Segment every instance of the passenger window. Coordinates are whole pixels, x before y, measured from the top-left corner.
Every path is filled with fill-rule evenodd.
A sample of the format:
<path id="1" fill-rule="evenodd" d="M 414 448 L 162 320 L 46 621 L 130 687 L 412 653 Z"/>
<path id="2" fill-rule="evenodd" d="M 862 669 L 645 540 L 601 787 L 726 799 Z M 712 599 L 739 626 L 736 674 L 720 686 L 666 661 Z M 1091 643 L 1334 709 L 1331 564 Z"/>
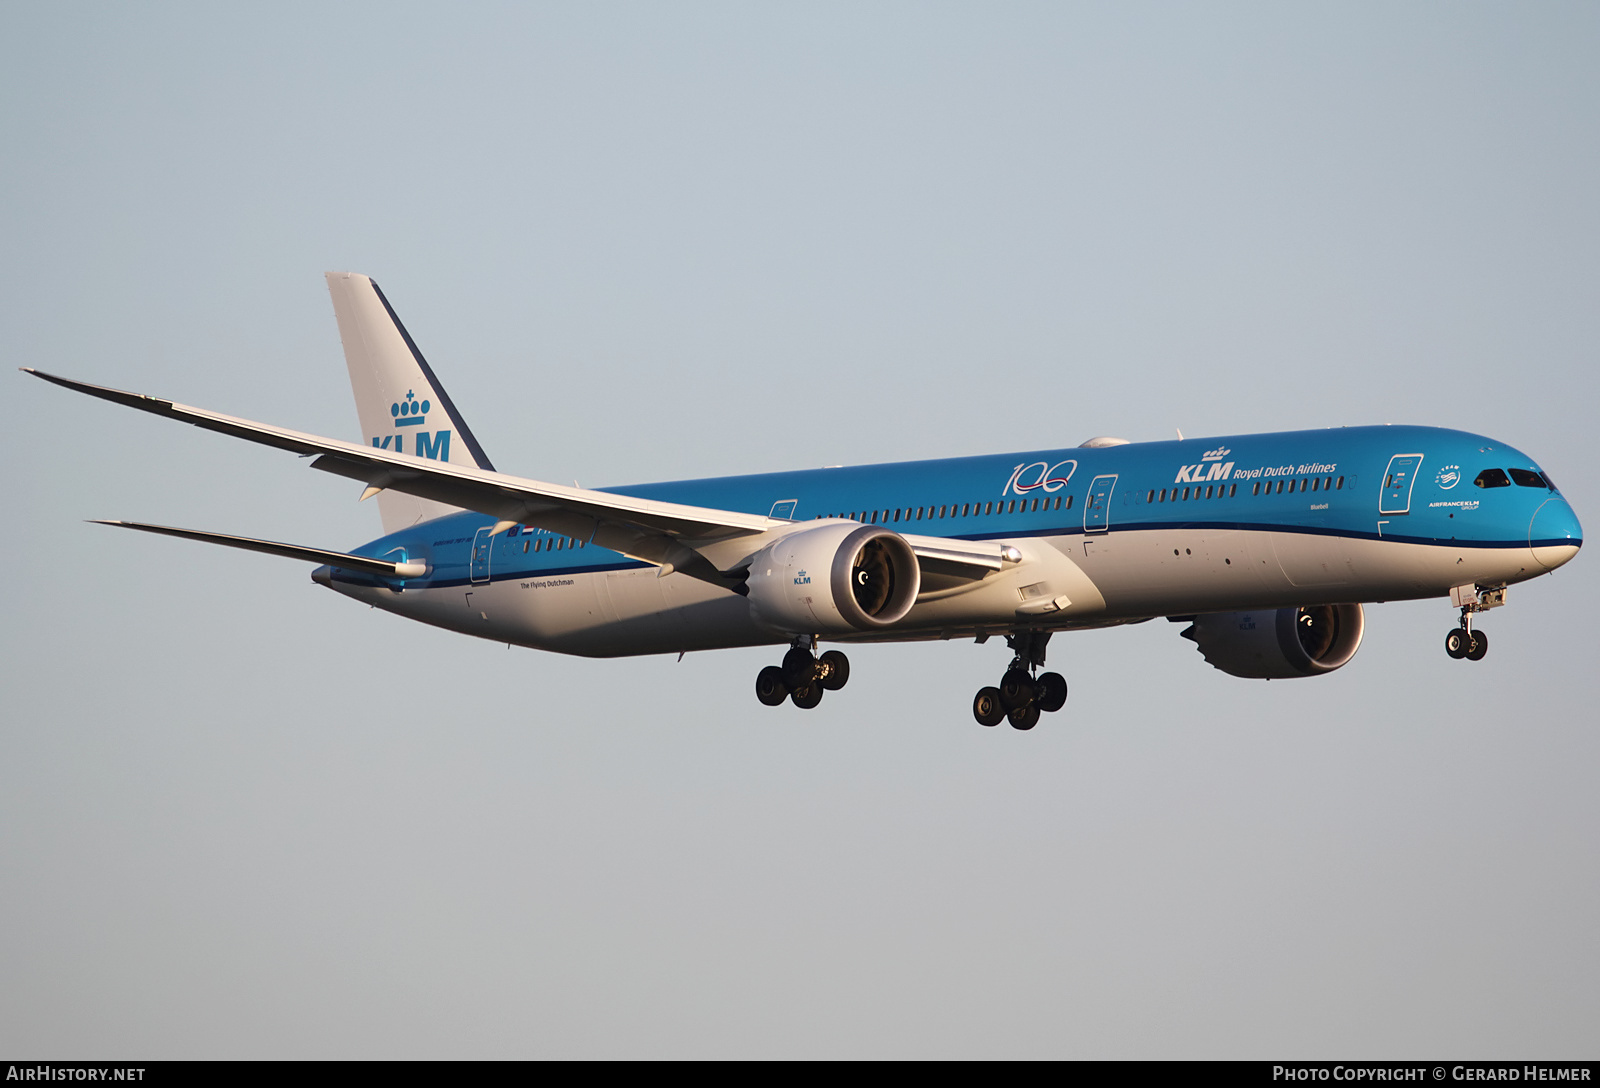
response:
<path id="1" fill-rule="evenodd" d="M 1276 486 L 1275 493 L 1282 494 L 1286 483 L 1282 480 L 1278 480 Z"/>
<path id="2" fill-rule="evenodd" d="M 1509 472 L 1512 479 L 1516 485 L 1525 487 L 1542 488 L 1546 486 L 1544 481 L 1537 473 L 1523 469 L 1511 468 Z"/>
<path id="3" fill-rule="evenodd" d="M 1483 471 L 1474 479 L 1474 484 L 1481 488 L 1494 488 L 1510 486 L 1510 481 L 1505 472 L 1498 468 L 1491 468 Z"/>
<path id="4" fill-rule="evenodd" d="M 1337 481 L 1336 486 L 1336 490 L 1342 490 L 1345 481 L 1345 477 L 1340 476 Z"/>
<path id="5" fill-rule="evenodd" d="M 1237 492 L 1237 484 L 1229 485 L 1228 494 L 1229 498 L 1235 497 Z"/>
<path id="6" fill-rule="evenodd" d="M 1312 481 L 1312 491 L 1314 492 L 1320 489 L 1320 478 L 1314 478 Z"/>

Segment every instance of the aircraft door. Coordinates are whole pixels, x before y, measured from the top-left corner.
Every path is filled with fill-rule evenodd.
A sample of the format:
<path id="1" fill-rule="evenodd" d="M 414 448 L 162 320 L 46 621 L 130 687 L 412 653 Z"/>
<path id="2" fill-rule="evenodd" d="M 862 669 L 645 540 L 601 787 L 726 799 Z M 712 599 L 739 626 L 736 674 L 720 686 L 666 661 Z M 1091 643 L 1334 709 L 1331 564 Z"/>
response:
<path id="1" fill-rule="evenodd" d="M 1109 513 L 1111 497 L 1118 477 L 1113 474 L 1095 477 L 1091 484 L 1084 508 L 1084 529 L 1086 533 L 1105 532 L 1109 529 Z"/>
<path id="2" fill-rule="evenodd" d="M 1380 503 L 1380 514 L 1407 514 L 1417 470 L 1423 459 L 1423 454 L 1402 454 L 1392 456 L 1385 476 Z"/>
<path id="3" fill-rule="evenodd" d="M 495 539 L 491 535 L 492 527 L 483 527 L 478 530 L 475 536 L 472 549 L 470 572 L 470 579 L 473 584 L 487 583 L 490 579 L 491 554 Z"/>

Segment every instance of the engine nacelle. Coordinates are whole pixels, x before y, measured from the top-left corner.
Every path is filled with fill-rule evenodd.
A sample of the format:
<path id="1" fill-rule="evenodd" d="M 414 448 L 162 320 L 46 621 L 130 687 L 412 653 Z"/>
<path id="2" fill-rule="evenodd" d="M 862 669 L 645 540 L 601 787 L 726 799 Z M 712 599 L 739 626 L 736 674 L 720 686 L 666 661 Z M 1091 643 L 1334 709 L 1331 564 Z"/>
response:
<path id="1" fill-rule="evenodd" d="M 758 552 L 748 566 L 748 598 L 759 622 L 783 632 L 795 634 L 837 634 L 885 628 L 897 622 L 909 612 L 920 590 L 920 568 L 914 551 L 902 537 L 880 526 L 865 526 L 855 522 L 835 522 L 791 532 Z"/>
<path id="2" fill-rule="evenodd" d="M 1364 616 L 1360 604 L 1342 604 L 1203 615 L 1181 634 L 1195 642 L 1208 663 L 1221 671 L 1243 678 L 1291 678 L 1320 675 L 1341 668 L 1355 655 L 1364 633 Z"/>

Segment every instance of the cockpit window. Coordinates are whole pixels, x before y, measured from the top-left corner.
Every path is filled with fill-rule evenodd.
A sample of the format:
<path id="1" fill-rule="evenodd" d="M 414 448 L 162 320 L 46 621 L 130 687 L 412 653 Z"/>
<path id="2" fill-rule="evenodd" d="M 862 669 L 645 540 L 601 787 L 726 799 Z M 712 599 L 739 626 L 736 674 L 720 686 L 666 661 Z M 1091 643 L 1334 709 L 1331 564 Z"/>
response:
<path id="1" fill-rule="evenodd" d="M 1491 468 L 1482 471 L 1474 480 L 1474 484 L 1481 488 L 1494 488 L 1510 486 L 1511 482 L 1504 471 L 1498 468 Z"/>
<path id="2" fill-rule="evenodd" d="M 1559 493 L 1559 490 L 1547 472 L 1541 471 L 1540 475 L 1546 485 L 1551 491 Z"/>
<path id="3" fill-rule="evenodd" d="M 1508 471 L 1514 483 L 1518 486 L 1536 488 L 1545 488 L 1546 484 L 1544 480 L 1538 473 L 1524 469 L 1513 468 Z"/>

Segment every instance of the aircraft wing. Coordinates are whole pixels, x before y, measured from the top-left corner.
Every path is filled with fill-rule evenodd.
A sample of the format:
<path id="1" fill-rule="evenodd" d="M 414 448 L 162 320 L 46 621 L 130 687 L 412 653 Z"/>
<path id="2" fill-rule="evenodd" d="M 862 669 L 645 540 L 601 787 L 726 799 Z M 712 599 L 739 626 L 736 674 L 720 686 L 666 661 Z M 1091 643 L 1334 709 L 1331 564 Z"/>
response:
<path id="1" fill-rule="evenodd" d="M 134 522 L 92 519 L 90 523 L 120 527 L 214 544 L 382 575 L 404 577 L 421 577 L 427 573 L 427 563 L 388 560 L 239 536 Z"/>
<path id="2" fill-rule="evenodd" d="M 453 464 L 254 422 L 157 398 L 78 381 L 24 367 L 23 371 L 65 388 L 214 431 L 307 456 L 317 455 L 312 467 L 367 484 L 363 498 L 388 488 L 497 517 L 496 533 L 521 523 L 580 538 L 661 567 L 663 574 L 674 570 L 729 588 L 737 588 L 740 579 L 722 573 L 695 548 L 721 540 L 778 530 L 793 522 L 766 516 L 658 501 L 532 480 L 466 465 Z M 1000 568 L 1004 547 L 998 544 L 919 537 L 911 542 L 919 556 L 960 569 L 970 578 L 979 578 Z"/>

